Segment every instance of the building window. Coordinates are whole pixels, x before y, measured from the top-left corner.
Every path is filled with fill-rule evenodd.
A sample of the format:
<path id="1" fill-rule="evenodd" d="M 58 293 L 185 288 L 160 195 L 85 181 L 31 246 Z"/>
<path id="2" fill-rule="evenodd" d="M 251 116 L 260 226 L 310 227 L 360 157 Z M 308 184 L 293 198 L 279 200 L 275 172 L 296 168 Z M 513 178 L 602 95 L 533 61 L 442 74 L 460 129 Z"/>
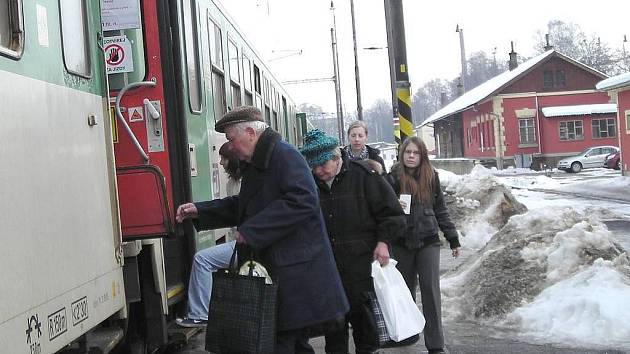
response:
<path id="1" fill-rule="evenodd" d="M 59 0 L 60 9 L 63 55 L 66 68 L 70 73 L 85 77 L 89 77 L 91 72 L 91 67 L 88 49 L 89 45 L 87 34 L 87 22 L 85 2 L 81 0 Z"/>
<path id="2" fill-rule="evenodd" d="M 22 5 L 21 0 L 0 0 L 0 53 L 8 55 L 12 57 L 18 57 L 21 55 L 24 45 L 24 30 L 21 11 Z"/>
<path id="3" fill-rule="evenodd" d="M 535 143 L 535 133 L 534 118 L 527 118 L 518 120 L 519 124 L 519 144 L 531 144 Z"/>
<path id="4" fill-rule="evenodd" d="M 583 126 L 582 121 L 563 121 L 559 123 L 559 136 L 561 141 L 579 140 L 583 140 Z"/>
<path id="5" fill-rule="evenodd" d="M 592 119 L 592 130 L 593 138 L 608 138 L 616 136 L 615 131 L 616 133 L 616 126 L 614 118 L 605 118 L 601 119 Z"/>
<path id="6" fill-rule="evenodd" d="M 543 85 L 545 89 L 562 88 L 566 87 L 566 76 L 564 70 L 544 70 L 543 73 Z"/>
<path id="7" fill-rule="evenodd" d="M 566 85 L 566 78 L 564 70 L 556 70 L 555 73 L 555 79 L 554 86 L 557 87 L 565 87 Z"/>
<path id="8" fill-rule="evenodd" d="M 626 110 L 628 111 L 625 111 L 625 126 L 626 134 L 630 134 L 630 110 Z"/>
<path id="9" fill-rule="evenodd" d="M 543 78 L 544 88 L 553 88 L 554 79 L 553 78 L 553 71 L 547 70 L 546 69 L 543 73 Z"/>

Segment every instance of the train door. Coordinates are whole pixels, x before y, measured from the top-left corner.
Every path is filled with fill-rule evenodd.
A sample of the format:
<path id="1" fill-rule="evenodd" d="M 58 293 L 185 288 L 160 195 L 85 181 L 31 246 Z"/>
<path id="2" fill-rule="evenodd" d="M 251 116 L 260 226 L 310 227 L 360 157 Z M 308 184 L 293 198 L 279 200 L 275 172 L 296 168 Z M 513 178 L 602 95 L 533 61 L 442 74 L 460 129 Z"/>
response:
<path id="1" fill-rule="evenodd" d="M 114 140 L 122 238 L 125 242 L 125 287 L 130 316 L 130 332 L 135 332 L 131 337 L 141 339 L 143 346 L 156 347 L 167 343 L 168 339 L 166 319 L 172 306 L 184 299 L 189 260 L 185 238 L 176 236 L 184 233 L 174 225 L 175 206 L 187 199 L 187 154 L 186 143 L 174 99 L 165 94 L 176 95 L 173 59 L 174 40 L 171 36 L 171 19 L 177 26 L 177 6 L 179 2 L 138 0 L 125 2 L 130 6 L 116 6 L 117 2 L 102 2 L 101 12 L 103 25 L 105 55 L 110 93 L 110 112 L 114 116 L 116 134 Z"/>

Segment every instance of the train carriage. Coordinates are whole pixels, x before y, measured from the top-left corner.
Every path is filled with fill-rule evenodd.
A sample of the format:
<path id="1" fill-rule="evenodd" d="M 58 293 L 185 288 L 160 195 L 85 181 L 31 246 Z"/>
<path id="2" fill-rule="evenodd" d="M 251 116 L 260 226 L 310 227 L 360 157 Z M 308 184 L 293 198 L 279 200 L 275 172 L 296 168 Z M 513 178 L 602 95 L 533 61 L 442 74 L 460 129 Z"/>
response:
<path id="1" fill-rule="evenodd" d="M 175 209 L 181 202 L 205 200 L 225 196 L 226 177 L 219 165 L 218 149 L 226 138 L 214 131 L 214 124 L 226 111 L 243 104 L 255 105 L 263 111 L 266 121 L 288 141 L 298 145 L 304 123 L 297 120 L 293 102 L 225 11 L 212 0 L 163 0 L 0 0 L 0 105 L 2 109 L 0 187 L 0 217 L 4 244 L 0 251 L 2 290 L 0 294 L 0 348 L 9 353 L 51 353 L 99 346 L 104 353 L 116 346 L 125 352 L 142 353 L 166 347 L 172 340 L 190 335 L 172 329 L 173 318 L 184 311 L 190 261 L 196 251 L 212 245 L 226 235 L 226 230 L 196 233 L 191 224 L 177 225 L 174 220 Z"/>

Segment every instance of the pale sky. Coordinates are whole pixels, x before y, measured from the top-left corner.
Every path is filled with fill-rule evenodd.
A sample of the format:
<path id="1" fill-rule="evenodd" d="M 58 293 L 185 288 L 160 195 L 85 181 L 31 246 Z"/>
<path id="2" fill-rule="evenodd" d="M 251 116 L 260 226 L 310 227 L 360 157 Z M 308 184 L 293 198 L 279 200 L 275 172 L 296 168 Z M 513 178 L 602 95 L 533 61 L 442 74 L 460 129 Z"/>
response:
<path id="1" fill-rule="evenodd" d="M 534 38 L 537 30 L 545 31 L 547 22 L 556 19 L 577 24 L 588 35 L 595 33 L 612 48 L 621 48 L 624 33 L 630 38 L 630 0 L 593 1 L 575 0 L 533 0 L 518 2 L 499 0 L 469 1 L 449 0 L 430 1 L 416 0 L 403 0 L 408 64 L 412 94 L 426 82 L 434 78 L 453 79 L 461 73 L 459 36 L 455 31 L 457 25 L 464 29 L 466 55 L 482 50 L 491 55 L 495 46 L 497 60 L 507 62 L 510 42 L 515 41 L 515 50 L 521 55 L 530 56 L 534 55 Z M 219 0 L 280 81 L 322 78 L 330 78 L 333 74 L 331 40 L 332 14 L 329 0 Z M 354 0 L 361 89 L 363 110 L 367 109 L 378 99 L 391 100 L 387 50 L 363 50 L 364 47 L 386 47 L 386 38 L 383 0 Z M 356 113 L 356 98 L 350 4 L 350 0 L 334 0 L 339 53 L 340 75 L 344 113 Z M 311 103 L 322 106 L 325 112 L 336 112 L 334 84 L 329 81 L 285 86 L 296 104 Z M 301 55 L 289 55 L 301 50 Z M 630 42 L 625 45 L 630 52 Z"/>

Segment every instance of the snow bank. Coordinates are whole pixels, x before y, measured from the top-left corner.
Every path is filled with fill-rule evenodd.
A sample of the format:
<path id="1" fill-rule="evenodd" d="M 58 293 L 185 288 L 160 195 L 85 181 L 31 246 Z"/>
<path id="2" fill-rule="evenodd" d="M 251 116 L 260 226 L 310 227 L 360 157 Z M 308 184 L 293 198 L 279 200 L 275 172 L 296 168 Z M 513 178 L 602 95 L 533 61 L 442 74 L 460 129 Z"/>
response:
<path id="1" fill-rule="evenodd" d="M 605 261 L 600 258 L 595 261 L 592 266 L 587 267 L 570 277 L 558 282 L 542 291 L 531 303 L 517 309 L 507 316 L 506 322 L 518 327 L 522 334 L 546 342 L 603 347 L 628 347 L 630 343 L 630 326 L 628 326 L 628 317 L 630 313 L 630 279 L 628 274 L 623 274 L 613 262 Z"/>
<path id="2" fill-rule="evenodd" d="M 491 171 L 477 164 L 468 175 L 459 176 L 447 171 L 439 170 L 440 179 L 445 190 L 445 198 L 451 217 L 462 234 L 460 241 L 463 247 L 473 249 L 481 249 L 492 236 L 496 232 L 503 226 L 512 215 L 526 212 L 526 207 L 517 201 L 507 187 L 498 181 Z"/>

